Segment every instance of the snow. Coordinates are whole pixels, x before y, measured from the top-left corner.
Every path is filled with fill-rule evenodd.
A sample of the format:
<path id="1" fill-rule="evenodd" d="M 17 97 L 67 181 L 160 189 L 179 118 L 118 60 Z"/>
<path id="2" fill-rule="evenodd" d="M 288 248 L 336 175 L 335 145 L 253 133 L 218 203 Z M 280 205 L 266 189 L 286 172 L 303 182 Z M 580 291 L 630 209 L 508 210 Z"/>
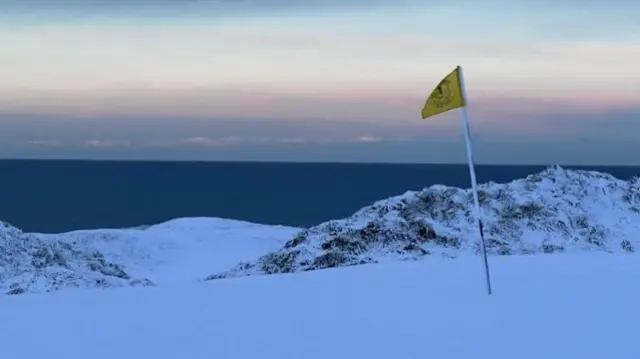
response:
<path id="1" fill-rule="evenodd" d="M 92 249 L 76 247 L 72 244 L 59 240 L 49 241 L 32 234 L 27 234 L 8 224 L 0 222 L 0 289 L 9 294 L 20 294 L 28 292 L 51 291 L 70 288 L 102 288 L 106 287 L 152 285 L 149 281 L 143 278 L 133 278 L 124 270 L 123 266 L 105 259 L 101 253 Z"/>
<path id="2" fill-rule="evenodd" d="M 562 254 L 493 257 L 491 261 L 495 292 L 491 297 L 484 294 L 480 257 L 464 255 L 455 260 L 436 258 L 426 261 L 385 263 L 291 274 L 247 277 L 145 288 L 75 291 L 0 297 L 1 344 L 3 357 L 19 359 L 51 358 L 80 359 L 142 358 L 237 359 L 271 358 L 286 359 L 333 359 L 446 358 L 453 359 L 486 358 L 501 359 L 640 358 L 640 345 L 637 341 L 637 324 L 640 320 L 640 262 L 634 254 L 566 253 Z"/>
<path id="3" fill-rule="evenodd" d="M 109 260 L 122 265 L 131 276 L 147 278 L 156 284 L 162 284 L 198 281 L 202 279 L 212 270 L 225 270 L 239 262 L 256 258 L 266 253 L 276 250 L 302 229 L 292 227 L 263 225 L 228 219 L 212 218 L 181 218 L 140 229 L 104 229 L 75 231 L 56 235 L 40 234 L 38 236 L 54 241 L 63 241 L 74 244 L 75 248 L 85 248 L 99 251 Z"/>
<path id="4" fill-rule="evenodd" d="M 7 224 L 0 225 L 0 290 L 5 293 L 46 292 L 76 288 L 95 288 L 166 285 L 262 274 L 288 273 L 375 263 L 455 257 L 479 253 L 477 227 L 472 211 L 472 196 L 470 190 L 438 185 L 379 201 L 363 208 L 347 218 L 331 221 L 306 229 L 256 224 L 220 218 L 182 218 L 151 226 L 126 229 L 110 229 L 86 230 L 60 234 L 29 234 Z M 491 256 L 545 253 L 577 253 L 598 251 L 609 253 L 634 253 L 640 246 L 640 178 L 624 181 L 603 173 L 563 169 L 557 166 L 509 183 L 487 183 L 479 185 L 488 251 Z"/>
<path id="5" fill-rule="evenodd" d="M 345 218 L 306 229 L 264 225 L 217 218 L 182 218 L 143 228 L 86 230 L 60 234 L 29 234 L 0 222 L 0 289 L 15 296 L 0 296 L 0 347 L 5 357 L 19 359 L 54 358 L 253 359 L 257 358 L 300 359 L 409 359 L 416 358 L 567 359 L 640 358 L 636 327 L 640 321 L 640 262 L 637 255 L 640 214 L 640 180 L 623 181 L 606 174 L 553 168 L 508 184 L 491 183 L 480 185 L 494 294 L 487 296 L 469 190 L 437 186 L 376 202 Z"/>
<path id="6" fill-rule="evenodd" d="M 598 251 L 613 253 L 635 252 L 640 243 L 640 178 L 624 181 L 607 174 L 589 171 L 567 170 L 557 166 L 509 183 L 487 183 L 479 185 L 479 196 L 484 216 L 483 220 L 488 253 L 495 255 Z M 472 212 L 473 202 L 471 190 L 437 185 L 416 192 L 410 191 L 402 195 L 379 201 L 358 211 L 348 218 L 326 222 L 300 232 L 279 250 L 254 260 L 241 263 L 227 271 L 212 272 L 211 279 L 261 274 L 285 273 L 390 261 L 411 260 L 439 257 L 453 258 L 462 254 L 479 253 L 479 237 L 476 219 Z"/>
<path id="7" fill-rule="evenodd" d="M 163 285 L 170 283 L 193 282 L 203 279 L 212 269 L 222 271 L 241 261 L 251 260 L 271 251 L 275 251 L 301 229 L 278 226 L 270 226 L 217 218 L 181 218 L 145 228 L 131 229 L 108 229 L 88 230 L 59 234 L 26 233 L 6 223 L 0 222 L 0 291 L 11 294 L 46 292 L 68 289 Z"/>

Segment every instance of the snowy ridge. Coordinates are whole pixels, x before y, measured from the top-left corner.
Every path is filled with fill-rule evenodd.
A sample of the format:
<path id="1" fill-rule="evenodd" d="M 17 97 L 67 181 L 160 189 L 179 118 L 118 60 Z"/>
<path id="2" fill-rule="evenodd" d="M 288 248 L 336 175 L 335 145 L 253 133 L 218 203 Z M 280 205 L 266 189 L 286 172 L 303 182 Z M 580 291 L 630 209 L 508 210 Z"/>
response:
<path id="1" fill-rule="evenodd" d="M 619 180 L 608 174 L 578 170 L 568 170 L 555 166 L 526 178 L 503 184 L 491 182 L 479 186 L 480 203 L 483 209 L 488 253 L 495 255 L 527 254 L 578 251 L 633 252 L 640 247 L 638 236 L 640 225 L 640 179 L 636 177 L 630 181 Z M 260 274 L 285 273 L 399 260 L 414 260 L 430 256 L 455 257 L 462 253 L 479 253 L 477 225 L 472 212 L 473 198 L 470 190 L 437 185 L 418 192 L 410 192 L 377 202 L 360 210 L 346 219 L 330 221 L 302 231 L 290 240 L 278 251 L 267 254 L 254 261 L 241 263 L 227 271 L 212 275 L 206 279 L 213 279 Z"/>
<path id="2" fill-rule="evenodd" d="M 154 284 L 145 278 L 132 278 L 125 270 L 123 266 L 105 259 L 104 255 L 99 251 L 79 248 L 72 242 L 61 240 L 47 240 L 33 234 L 26 234 L 14 227 L 4 222 L 0 222 L 0 290 L 8 294 L 19 294 L 27 292 L 47 292 L 59 290 L 65 288 L 96 288 L 130 286 L 148 286 Z"/>

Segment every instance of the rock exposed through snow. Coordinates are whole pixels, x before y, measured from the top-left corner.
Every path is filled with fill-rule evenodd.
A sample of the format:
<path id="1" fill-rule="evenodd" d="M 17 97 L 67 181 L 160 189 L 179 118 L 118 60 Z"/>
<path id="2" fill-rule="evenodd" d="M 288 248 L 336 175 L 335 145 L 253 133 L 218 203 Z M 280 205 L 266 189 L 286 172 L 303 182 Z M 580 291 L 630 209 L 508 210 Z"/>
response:
<path id="1" fill-rule="evenodd" d="M 522 179 L 503 184 L 490 182 L 479 186 L 479 196 L 484 215 L 485 233 L 488 253 L 495 255 L 546 253 L 569 251 L 635 252 L 640 246 L 640 181 L 638 177 L 628 181 L 619 180 L 608 174 L 577 170 L 567 170 L 556 166 Z M 262 256 L 256 261 L 241 263 L 227 271 L 209 276 L 207 280 L 239 276 L 296 272 L 393 260 L 414 260 L 433 255 L 454 257 L 461 253 L 479 253 L 479 236 L 474 215 L 471 190 L 435 185 L 418 192 L 411 192 L 374 203 L 345 219 L 330 221 L 302 231 L 289 241 L 278 251 Z"/>
<path id="2" fill-rule="evenodd" d="M 132 278 L 121 265 L 109 261 L 98 251 L 84 250 L 78 248 L 71 243 L 61 240 L 47 240 L 32 234 L 27 234 L 4 222 L 0 222 L 0 290 L 8 294 L 19 294 L 27 292 L 47 292 L 59 290 L 64 288 L 85 287 L 99 288 L 104 287 L 137 286 L 146 286 L 153 285 L 152 281 L 142 278 Z"/>

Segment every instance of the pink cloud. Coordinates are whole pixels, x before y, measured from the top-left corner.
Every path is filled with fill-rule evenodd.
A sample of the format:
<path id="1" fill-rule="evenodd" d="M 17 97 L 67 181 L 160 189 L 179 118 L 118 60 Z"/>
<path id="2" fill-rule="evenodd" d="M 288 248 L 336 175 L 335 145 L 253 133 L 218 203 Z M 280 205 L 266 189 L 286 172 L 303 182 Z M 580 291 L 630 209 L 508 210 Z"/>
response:
<path id="1" fill-rule="evenodd" d="M 184 138 L 181 142 L 185 144 L 204 147 L 209 147 L 218 146 L 219 144 L 218 142 L 212 139 L 205 137 L 201 137 L 197 136 L 199 137 L 193 137 L 185 139 Z"/>
<path id="2" fill-rule="evenodd" d="M 101 140 L 96 139 L 92 140 L 89 140 L 84 143 L 87 145 L 93 147 L 110 147 L 116 145 L 114 142 L 106 140 Z"/>
<path id="3" fill-rule="evenodd" d="M 273 118 L 296 121 L 358 121 L 384 123 L 413 121 L 419 119 L 419 112 L 430 90 L 426 89 L 409 94 L 388 91 L 342 94 L 289 94 L 285 93 L 226 89 L 161 90 L 137 89 L 87 92 L 73 96 L 52 93 L 38 97 L 36 102 L 23 101 L 22 107 L 8 107 L 8 113 L 21 113 L 36 115 L 79 117 L 120 116 L 141 116 L 199 118 L 233 117 Z M 564 97 L 549 98 L 532 96 L 498 96 L 475 91 L 469 93 L 469 107 L 475 117 L 488 118 L 533 114 L 538 115 L 605 113 L 614 109 L 640 107 L 640 98 L 630 98 L 611 96 L 584 96 L 568 95 Z"/>
<path id="4" fill-rule="evenodd" d="M 302 143 L 308 143 L 309 141 L 308 139 L 296 137 L 294 138 L 284 138 L 278 139 L 278 142 L 283 143 L 289 143 L 293 144 Z"/>
<path id="5" fill-rule="evenodd" d="M 375 142 L 380 142 L 382 139 L 379 137 L 367 135 L 365 136 L 360 136 L 354 139 L 355 142 L 364 142 L 368 143 Z"/>
<path id="6" fill-rule="evenodd" d="M 218 139 L 213 139 L 208 137 L 198 136 L 182 139 L 180 143 L 193 146 L 202 147 L 216 147 L 228 145 L 235 144 L 242 142 L 242 139 L 234 137 Z"/>

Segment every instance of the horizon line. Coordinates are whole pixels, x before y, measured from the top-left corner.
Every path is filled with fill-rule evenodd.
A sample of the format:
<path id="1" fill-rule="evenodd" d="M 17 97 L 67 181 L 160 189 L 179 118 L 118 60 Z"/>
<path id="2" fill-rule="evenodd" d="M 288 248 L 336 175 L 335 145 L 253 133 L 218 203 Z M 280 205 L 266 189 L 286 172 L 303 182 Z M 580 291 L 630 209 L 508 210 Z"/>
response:
<path id="1" fill-rule="evenodd" d="M 27 157 L 0 157 L 0 162 L 93 162 L 112 163 L 117 162 L 140 163 L 195 163 L 218 164 L 275 164 L 298 165 L 370 165 L 393 166 L 427 165 L 440 166 L 467 166 L 468 162 L 406 162 L 402 161 L 390 162 L 362 161 L 320 161 L 309 160 L 305 161 L 293 160 L 221 160 L 187 159 L 182 160 L 176 159 L 131 159 L 109 158 L 89 158 L 71 157 L 49 158 Z M 549 168 L 557 166 L 563 168 L 587 167 L 600 168 L 640 168 L 640 165 L 624 164 L 619 164 L 615 165 L 594 163 L 590 164 L 570 164 L 528 163 L 524 164 L 512 163 L 474 163 L 475 167 L 483 166 L 506 167 L 542 167 Z"/>

